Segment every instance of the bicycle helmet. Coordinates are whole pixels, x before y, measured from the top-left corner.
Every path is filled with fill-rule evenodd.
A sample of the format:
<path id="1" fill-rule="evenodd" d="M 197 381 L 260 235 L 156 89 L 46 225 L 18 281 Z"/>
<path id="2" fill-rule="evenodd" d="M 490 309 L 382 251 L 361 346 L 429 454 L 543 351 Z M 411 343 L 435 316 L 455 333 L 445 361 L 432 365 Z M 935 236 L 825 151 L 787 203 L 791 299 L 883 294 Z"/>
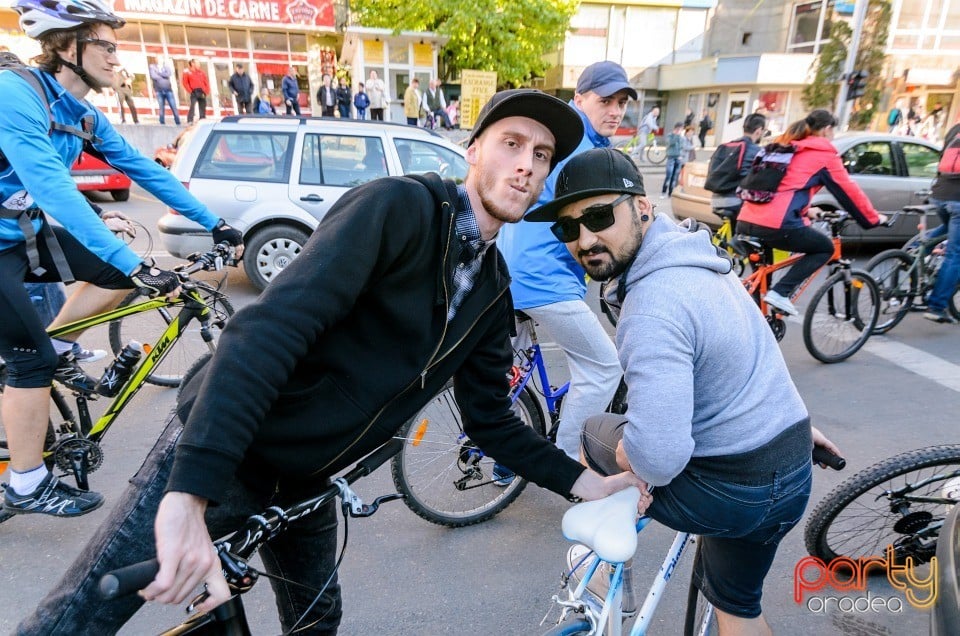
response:
<path id="1" fill-rule="evenodd" d="M 20 14 L 20 27 L 32 38 L 39 38 L 49 33 L 70 30 L 85 24 L 105 24 L 115 29 L 123 27 L 127 21 L 113 13 L 102 0 L 18 0 L 12 8 Z"/>

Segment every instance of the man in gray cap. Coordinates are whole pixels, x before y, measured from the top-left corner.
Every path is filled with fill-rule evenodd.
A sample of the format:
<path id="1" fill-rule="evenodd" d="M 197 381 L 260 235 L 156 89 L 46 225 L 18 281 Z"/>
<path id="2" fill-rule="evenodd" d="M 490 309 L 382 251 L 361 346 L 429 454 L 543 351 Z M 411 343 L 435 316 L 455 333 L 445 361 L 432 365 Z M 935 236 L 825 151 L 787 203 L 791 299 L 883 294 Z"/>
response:
<path id="1" fill-rule="evenodd" d="M 604 414 L 588 418 L 581 438 L 586 464 L 605 475 L 628 469 L 655 488 L 647 514 L 670 528 L 703 536 L 693 579 L 717 611 L 721 634 L 769 634 L 760 606 L 763 582 L 782 538 L 801 519 L 811 487 L 811 453 L 813 442 L 839 455 L 839 450 L 810 425 L 807 410 L 795 387 L 773 334 L 726 258 L 711 243 L 709 233 L 674 223 L 668 216 L 655 216 L 636 166 L 626 155 L 610 148 L 581 153 L 564 166 L 557 181 L 557 199 L 528 215 L 525 220 L 543 222 L 594 279 L 607 282 L 604 297 L 619 311 L 616 344 L 629 389 L 629 406 L 625 415 Z M 574 545 L 569 557 L 574 565 L 584 548 Z"/>
<path id="2" fill-rule="evenodd" d="M 596 315 L 585 302 L 586 286 L 583 269 L 544 225 L 525 223 L 503 228 L 498 242 L 513 278 L 511 290 L 516 308 L 524 311 L 545 329 L 565 354 L 571 375 L 570 390 L 564 398 L 556 444 L 572 458 L 579 458 L 579 435 L 585 418 L 603 410 L 614 396 L 621 376 L 615 348 Z M 637 92 L 630 86 L 625 69 L 610 60 L 589 65 L 580 76 L 574 97 L 570 102 L 583 122 L 584 134 L 572 156 L 594 148 L 611 147 L 610 139 L 616 132 L 625 114 L 628 100 L 637 98 Z M 553 170 L 535 207 L 539 207 L 553 200 L 556 179 L 565 162 L 560 162 Z"/>
<path id="3" fill-rule="evenodd" d="M 561 101 L 537 90 L 498 92 L 480 112 L 466 155 L 471 168 L 462 186 L 433 174 L 379 179 L 350 190 L 328 212 L 296 260 L 250 305 L 231 317 L 211 361 L 181 388 L 178 404 L 158 442 L 115 509 L 55 590 L 20 627 L 20 634 L 113 634 L 145 600 L 181 604 L 198 584 L 205 584 L 210 596 L 196 607 L 205 612 L 228 599 L 230 594 L 210 539 L 236 529 L 242 520 L 273 505 L 287 507 L 322 488 L 329 478 L 387 441 L 452 379 L 469 439 L 509 469 L 561 495 L 596 499 L 641 482 L 629 472 L 607 478 L 572 461 L 521 420 L 511 408 L 507 375 L 513 361 L 508 332 L 513 320 L 506 267 L 493 243 L 502 224 L 518 222 L 539 194 L 550 169 L 573 151 L 583 131 L 577 114 Z M 273 539 L 261 553 L 267 570 L 302 585 L 274 584 L 284 632 L 307 624 L 315 634 L 335 634 L 342 612 L 336 574 L 336 501 Z M 161 567 L 155 579 L 138 595 L 104 603 L 96 597 L 96 582 L 107 571 L 155 556 Z M 487 472 L 470 488 L 495 488 Z M 246 362 L 255 354 L 258 361 L 255 370 Z"/>

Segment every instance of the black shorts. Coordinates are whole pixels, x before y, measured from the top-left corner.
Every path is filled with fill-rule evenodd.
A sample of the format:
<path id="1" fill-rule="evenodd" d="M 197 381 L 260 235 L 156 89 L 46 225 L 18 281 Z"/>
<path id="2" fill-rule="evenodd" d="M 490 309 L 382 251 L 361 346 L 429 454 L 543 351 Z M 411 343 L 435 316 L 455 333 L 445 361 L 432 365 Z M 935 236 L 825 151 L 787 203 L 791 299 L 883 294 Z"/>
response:
<path id="1" fill-rule="evenodd" d="M 59 282 L 60 277 L 42 233 L 37 234 L 37 246 L 41 266 L 47 271 L 38 276 L 29 272 L 29 263 L 24 242 L 0 252 L 0 354 L 7 366 L 7 385 L 20 388 L 41 388 L 50 385 L 58 360 L 42 323 L 24 286 L 23 282 Z M 62 227 L 52 227 L 54 232 L 76 280 L 85 281 L 107 289 L 131 289 L 135 286 L 129 277 L 91 252 Z"/>

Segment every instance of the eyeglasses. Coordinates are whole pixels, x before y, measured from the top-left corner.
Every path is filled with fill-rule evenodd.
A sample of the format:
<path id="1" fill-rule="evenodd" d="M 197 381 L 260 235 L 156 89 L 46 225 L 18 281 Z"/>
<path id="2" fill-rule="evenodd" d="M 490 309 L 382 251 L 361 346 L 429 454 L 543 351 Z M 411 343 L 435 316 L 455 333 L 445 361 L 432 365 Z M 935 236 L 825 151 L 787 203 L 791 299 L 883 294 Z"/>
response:
<path id="1" fill-rule="evenodd" d="M 562 242 L 567 243 L 579 240 L 581 223 L 591 232 L 599 232 L 612 226 L 615 222 L 614 209 L 621 203 L 635 195 L 627 193 L 620 196 L 611 202 L 606 204 L 593 205 L 584 209 L 582 215 L 576 218 L 565 217 L 558 220 L 551 227 L 551 232 Z"/>
<path id="2" fill-rule="evenodd" d="M 95 38 L 85 38 L 80 40 L 81 42 L 95 45 L 101 48 L 108 55 L 114 55 L 117 51 L 117 44 L 113 42 Z"/>

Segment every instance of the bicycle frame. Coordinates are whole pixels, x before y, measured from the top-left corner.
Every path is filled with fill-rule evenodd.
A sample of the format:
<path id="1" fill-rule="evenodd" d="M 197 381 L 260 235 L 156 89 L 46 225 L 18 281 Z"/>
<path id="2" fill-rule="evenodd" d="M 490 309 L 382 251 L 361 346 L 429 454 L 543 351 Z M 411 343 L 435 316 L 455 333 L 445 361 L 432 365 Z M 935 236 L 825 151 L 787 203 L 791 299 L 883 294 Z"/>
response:
<path id="1" fill-rule="evenodd" d="M 790 267 L 802 258 L 805 254 L 795 254 L 783 260 L 772 264 L 766 263 L 760 265 L 753 272 L 742 280 L 749 294 L 756 299 L 764 316 L 768 314 L 769 305 L 762 299 L 768 290 L 774 272 Z M 800 284 L 791 296 L 791 302 L 799 297 L 809 286 L 823 268 L 845 263 L 842 258 L 840 238 L 832 237 L 834 251 L 827 263 L 815 271 Z"/>
<path id="2" fill-rule="evenodd" d="M 515 402 L 534 376 L 534 369 L 537 374 L 551 419 L 551 424 L 555 424 L 559 414 L 559 404 L 563 397 L 568 392 L 570 385 L 569 381 L 556 389 L 550 384 L 541 348 L 534 328 L 525 326 L 531 338 L 531 345 L 518 353 L 526 359 L 519 365 L 515 365 L 512 369 L 511 388 L 511 401 Z"/>

